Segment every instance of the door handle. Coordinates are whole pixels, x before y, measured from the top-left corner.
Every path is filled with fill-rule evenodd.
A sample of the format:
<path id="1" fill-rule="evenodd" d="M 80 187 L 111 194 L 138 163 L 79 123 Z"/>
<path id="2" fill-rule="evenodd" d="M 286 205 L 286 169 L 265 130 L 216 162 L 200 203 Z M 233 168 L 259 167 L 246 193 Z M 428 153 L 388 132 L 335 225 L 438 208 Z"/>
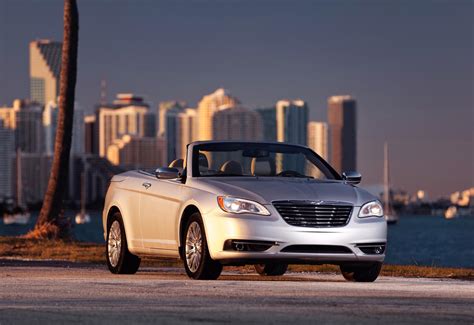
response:
<path id="1" fill-rule="evenodd" d="M 147 182 L 146 182 L 141 185 L 145 187 L 145 189 L 149 189 L 147 188 L 151 187 L 152 184 Z"/>

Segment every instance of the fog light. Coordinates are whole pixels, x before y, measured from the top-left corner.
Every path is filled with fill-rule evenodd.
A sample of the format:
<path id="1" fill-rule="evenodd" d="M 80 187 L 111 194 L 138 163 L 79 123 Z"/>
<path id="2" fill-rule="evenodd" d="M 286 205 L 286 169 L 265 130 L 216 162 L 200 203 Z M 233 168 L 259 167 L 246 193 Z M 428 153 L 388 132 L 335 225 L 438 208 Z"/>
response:
<path id="1" fill-rule="evenodd" d="M 358 244 L 357 246 L 364 254 L 373 255 L 380 255 L 385 253 L 385 249 L 386 249 L 385 243 L 369 243 L 365 244 Z"/>

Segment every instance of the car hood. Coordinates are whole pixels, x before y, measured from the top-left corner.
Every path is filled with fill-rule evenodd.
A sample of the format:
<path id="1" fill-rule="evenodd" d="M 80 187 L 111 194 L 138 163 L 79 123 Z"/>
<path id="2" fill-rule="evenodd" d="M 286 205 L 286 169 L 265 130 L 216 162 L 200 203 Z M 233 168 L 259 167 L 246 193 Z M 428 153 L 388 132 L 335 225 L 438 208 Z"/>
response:
<path id="1" fill-rule="evenodd" d="M 366 191 L 352 185 L 339 181 L 330 180 L 326 181 L 300 178 L 244 178 L 227 177 L 223 178 L 201 178 L 200 183 L 210 191 L 220 195 L 227 195 L 254 200 L 264 204 L 269 204 L 273 201 L 280 200 L 292 200 L 333 201 L 350 203 L 355 206 L 359 206 L 376 198 Z"/>

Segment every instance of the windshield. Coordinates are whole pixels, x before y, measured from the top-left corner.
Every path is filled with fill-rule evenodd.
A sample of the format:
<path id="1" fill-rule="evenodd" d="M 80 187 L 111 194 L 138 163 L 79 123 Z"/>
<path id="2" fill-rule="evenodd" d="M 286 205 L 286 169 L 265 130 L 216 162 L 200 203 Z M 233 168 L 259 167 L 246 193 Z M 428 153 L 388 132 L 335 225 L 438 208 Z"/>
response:
<path id="1" fill-rule="evenodd" d="M 193 154 L 193 175 L 202 177 L 232 176 L 237 177 L 247 176 L 270 177 L 299 177 L 321 179 L 340 179 L 340 176 L 320 157 L 312 151 L 304 147 L 282 144 L 248 143 L 227 143 L 207 143 L 194 146 Z"/>

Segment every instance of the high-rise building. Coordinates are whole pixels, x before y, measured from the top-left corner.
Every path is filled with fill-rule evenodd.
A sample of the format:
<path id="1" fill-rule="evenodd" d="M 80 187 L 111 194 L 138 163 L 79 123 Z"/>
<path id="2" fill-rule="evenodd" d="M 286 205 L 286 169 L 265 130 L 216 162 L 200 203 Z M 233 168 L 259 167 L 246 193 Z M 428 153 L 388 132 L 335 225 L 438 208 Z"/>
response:
<path id="1" fill-rule="evenodd" d="M 4 126 L 3 119 L 0 119 L 0 163 L 2 170 L 0 173 L 0 198 L 4 197 L 8 197 L 12 196 L 12 175 L 13 169 L 12 158 L 14 154 L 14 130 L 10 128 Z"/>
<path id="2" fill-rule="evenodd" d="M 248 140 L 257 141 L 262 140 L 263 130 L 261 116 L 256 111 L 250 110 L 241 106 L 235 106 L 218 110 L 213 116 L 213 129 L 212 138 L 215 140 Z"/>
<path id="3" fill-rule="evenodd" d="M 235 106 L 240 104 L 240 102 L 237 98 L 232 96 L 229 91 L 222 88 L 220 88 L 211 94 L 204 96 L 199 103 L 197 108 L 198 116 L 199 129 L 198 136 L 198 140 L 204 141 L 205 140 L 212 140 L 213 126 L 213 117 L 214 113 L 223 108 Z"/>
<path id="4" fill-rule="evenodd" d="M 43 153 L 45 144 L 44 138 L 43 117 L 43 108 L 38 103 L 26 101 L 15 101 L 14 107 L 15 113 L 15 135 L 16 143 L 15 147 L 26 153 Z"/>
<path id="5" fill-rule="evenodd" d="M 146 136 L 146 117 L 149 112 L 149 106 L 144 102 L 142 98 L 129 94 L 119 94 L 117 100 L 112 104 L 105 106 L 99 107 L 97 111 L 97 116 L 99 135 L 99 155 L 102 157 L 107 157 L 108 148 L 115 140 L 120 139 L 125 135 L 129 135 L 133 136 L 142 137 Z"/>
<path id="6" fill-rule="evenodd" d="M 260 114 L 262 122 L 263 128 L 263 140 L 268 141 L 276 141 L 277 137 L 276 136 L 276 108 L 274 105 L 273 107 L 263 108 L 259 108 L 255 111 Z"/>
<path id="7" fill-rule="evenodd" d="M 234 106 L 232 107 L 222 108 L 213 114 L 213 140 L 231 140 L 254 141 L 262 140 L 263 128 L 260 114 L 253 110 L 250 110 L 241 106 Z M 243 157 L 241 153 L 233 152 L 228 152 L 217 155 L 209 156 L 208 158 L 214 166 L 221 166 L 227 161 L 231 160 L 239 162 L 245 169 L 250 169 L 250 160 Z"/>
<path id="8" fill-rule="evenodd" d="M 177 101 L 174 100 L 170 101 L 164 101 L 159 103 L 158 110 L 156 125 L 157 131 L 157 135 L 163 137 L 165 137 L 166 129 L 166 124 L 167 122 L 166 115 L 169 110 L 176 109 L 185 109 L 187 106 L 186 102 L 182 101 Z"/>
<path id="9" fill-rule="evenodd" d="M 109 146 L 107 155 L 111 163 L 127 169 L 136 169 L 140 168 L 151 169 L 155 169 L 165 165 L 165 142 L 163 138 L 153 137 L 140 137 L 125 135 L 122 138 L 115 140 L 113 144 Z"/>
<path id="10" fill-rule="evenodd" d="M 86 154 L 98 154 L 98 130 L 96 120 L 96 115 L 86 115 L 84 118 L 84 150 Z"/>
<path id="11" fill-rule="evenodd" d="M 16 114 L 17 110 L 19 110 L 22 104 L 22 100 L 16 99 L 13 103 L 13 107 L 0 107 L 0 120 L 2 120 L 3 126 L 5 128 L 11 129 L 15 129 L 16 127 Z"/>
<path id="12" fill-rule="evenodd" d="M 308 105 L 302 100 L 281 100 L 276 103 L 276 121 L 277 141 L 295 144 L 306 145 L 307 141 Z M 303 157 L 294 157 L 287 155 L 284 160 L 281 155 L 277 155 L 276 158 L 277 170 L 292 170 L 300 172 L 304 172 L 304 166 L 305 162 Z"/>
<path id="13" fill-rule="evenodd" d="M 167 161 L 170 162 L 175 159 L 182 159 L 186 158 L 186 151 L 187 145 L 197 137 L 196 120 L 197 113 L 195 108 L 188 108 L 184 109 L 176 107 L 175 108 L 168 110 L 166 114 L 166 128 L 165 137 L 167 145 Z"/>
<path id="14" fill-rule="evenodd" d="M 93 204 L 100 207 L 103 203 L 107 188 L 111 178 L 115 175 L 126 171 L 118 166 L 116 166 L 111 164 L 107 159 L 99 157 L 98 155 L 84 155 L 80 156 L 72 157 L 74 174 L 70 175 L 72 178 L 71 183 L 75 184 L 73 191 L 69 194 L 69 200 L 77 202 L 80 202 L 82 193 L 81 190 L 83 179 L 85 182 L 85 198 L 86 204 Z"/>
<path id="15" fill-rule="evenodd" d="M 30 49 L 30 99 L 43 105 L 51 101 L 56 101 L 59 94 L 59 84 L 61 64 L 62 43 L 49 40 L 39 40 L 30 42 L 29 51 Z"/>
<path id="16" fill-rule="evenodd" d="M 21 181 L 21 194 L 24 203 L 38 203 L 42 201 L 48 184 L 52 161 L 52 156 L 41 153 L 30 153 L 21 153 L 20 157 L 21 161 L 20 165 L 21 167 L 21 178 L 16 182 L 12 182 L 12 192 L 17 194 L 17 183 Z M 16 180 L 17 178 L 16 168 L 13 168 L 13 179 Z M 12 159 L 12 164 L 16 167 L 16 155 Z M 67 192 L 69 189 L 63 189 Z"/>
<path id="17" fill-rule="evenodd" d="M 44 150 L 46 154 L 53 154 L 54 150 L 55 137 L 57 125 L 58 111 L 58 107 L 55 101 L 49 101 L 45 106 L 43 112 L 43 123 L 45 139 L 45 150 Z"/>
<path id="18" fill-rule="evenodd" d="M 308 105 L 302 100 L 279 100 L 276 105 L 276 121 L 277 141 L 295 144 L 306 145 L 307 137 L 307 132 L 306 128 L 308 121 Z"/>
<path id="19" fill-rule="evenodd" d="M 58 105 L 55 101 L 51 101 L 46 104 L 42 114 L 45 144 L 44 145 L 44 153 L 50 155 L 54 153 L 55 138 L 57 126 L 58 110 L 59 112 Z M 82 155 L 84 152 L 84 111 L 78 103 L 76 102 L 74 106 L 73 127 L 71 149 L 71 154 L 78 155 Z"/>
<path id="20" fill-rule="evenodd" d="M 0 107 L 0 119 L 2 122 L 4 127 L 15 131 L 15 148 L 20 148 L 22 152 L 39 153 L 43 152 L 45 148 L 44 138 L 45 134 L 43 126 L 43 107 L 39 103 L 26 100 L 14 99 L 12 107 Z"/>
<path id="21" fill-rule="evenodd" d="M 324 122 L 320 122 L 312 121 L 308 123 L 307 130 L 308 134 L 307 145 L 320 156 L 327 161 L 328 157 L 328 125 Z M 319 179 L 321 175 L 320 171 L 314 168 L 310 168 L 307 175 L 312 176 Z"/>
<path id="22" fill-rule="evenodd" d="M 356 170 L 357 146 L 356 132 L 357 128 L 356 101 L 350 96 L 333 96 L 328 99 L 328 118 L 331 148 L 330 161 L 333 167 L 339 172 Z"/>
<path id="23" fill-rule="evenodd" d="M 308 134 L 307 145 L 321 157 L 326 160 L 328 159 L 328 124 L 325 122 L 313 121 L 308 122 L 307 130 Z"/>

